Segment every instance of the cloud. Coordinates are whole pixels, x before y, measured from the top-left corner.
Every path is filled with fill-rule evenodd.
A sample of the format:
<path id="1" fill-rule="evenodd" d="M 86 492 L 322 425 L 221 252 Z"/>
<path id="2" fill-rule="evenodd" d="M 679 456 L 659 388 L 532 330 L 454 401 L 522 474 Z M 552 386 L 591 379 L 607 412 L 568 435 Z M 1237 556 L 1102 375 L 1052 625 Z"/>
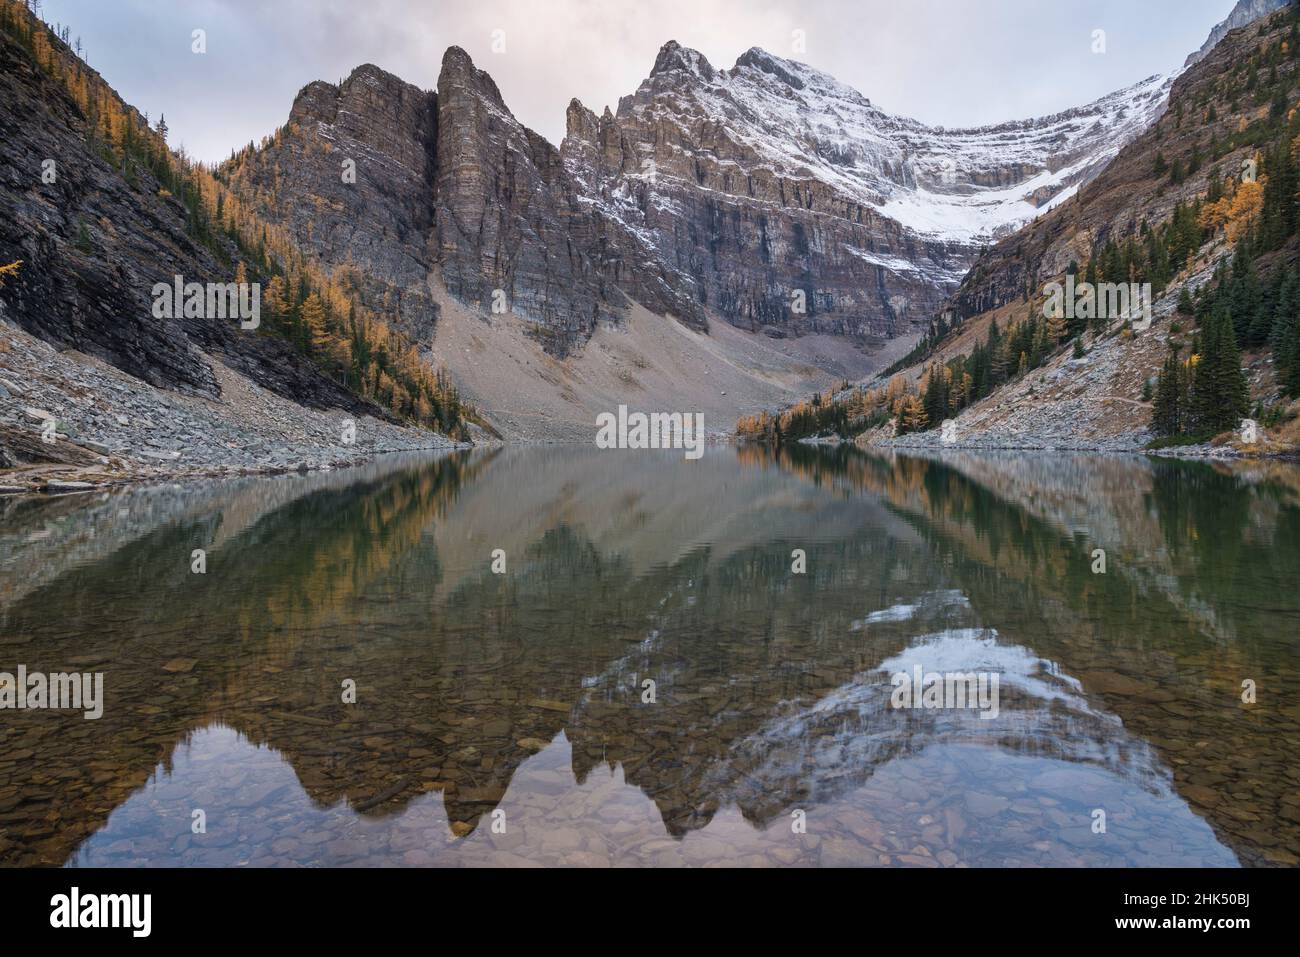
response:
<path id="1" fill-rule="evenodd" d="M 855 87 L 884 109 L 935 124 L 966 126 L 1041 115 L 1084 103 L 1151 74 L 1175 69 L 1232 7 L 1231 0 L 1150 0 L 1142 4 L 1104 0 L 908 0 L 548 0 L 276 0 L 172 0 L 164 5 L 151 0 L 45 0 L 45 18 L 69 24 L 86 45 L 90 61 L 129 101 L 154 116 L 165 112 L 175 141 L 204 160 L 217 160 L 284 123 L 296 91 L 314 79 L 339 80 L 362 62 L 372 62 L 417 85 L 434 89 L 444 49 L 459 44 L 494 77 L 514 114 L 555 143 L 563 136 L 565 107 L 574 95 L 596 111 L 633 92 L 652 66 L 658 48 L 670 38 L 697 49 L 724 69 L 751 45 L 805 61 Z M 192 29 L 207 30 L 208 54 L 199 57 L 190 50 Z M 1107 54 L 1091 53 L 1092 30 L 1107 30 Z M 796 53 L 791 46 L 793 30 L 803 30 L 807 52 Z M 504 31 L 504 52 L 493 52 L 493 31 Z"/>

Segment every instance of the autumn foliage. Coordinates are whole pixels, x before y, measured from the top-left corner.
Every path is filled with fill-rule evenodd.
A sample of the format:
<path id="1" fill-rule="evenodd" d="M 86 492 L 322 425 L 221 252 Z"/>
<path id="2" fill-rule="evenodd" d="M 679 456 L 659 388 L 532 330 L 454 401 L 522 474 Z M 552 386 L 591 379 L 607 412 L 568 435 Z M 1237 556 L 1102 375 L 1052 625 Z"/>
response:
<path id="1" fill-rule="evenodd" d="M 0 28 L 24 46 L 43 71 L 61 83 L 94 132 L 96 147 L 135 189 L 156 189 L 159 198 L 183 206 L 187 231 L 231 267 L 235 281 L 261 281 L 268 331 L 286 337 L 328 375 L 355 392 L 391 410 L 399 418 L 461 438 L 468 436 L 467 421 L 482 422 L 461 400 L 446 371 L 431 368 L 414 343 L 397 331 L 387 318 L 363 307 L 359 297 L 360 277 L 352 266 L 329 270 L 305 256 L 285 229 L 266 221 L 228 189 L 209 168 L 167 145 L 164 120 L 151 127 L 146 117 L 128 105 L 57 34 L 29 12 L 22 0 L 0 0 Z"/>
<path id="2" fill-rule="evenodd" d="M 847 384 L 843 385 L 838 399 L 834 390 L 817 394 L 777 413 L 766 412 L 741 418 L 737 424 L 737 435 L 741 439 L 779 445 L 785 442 L 818 435 L 833 434 L 844 438 L 899 416 L 909 418 L 912 401 L 918 398 L 906 378 L 900 375 L 892 377 L 885 386 L 875 389 L 848 389 Z"/>

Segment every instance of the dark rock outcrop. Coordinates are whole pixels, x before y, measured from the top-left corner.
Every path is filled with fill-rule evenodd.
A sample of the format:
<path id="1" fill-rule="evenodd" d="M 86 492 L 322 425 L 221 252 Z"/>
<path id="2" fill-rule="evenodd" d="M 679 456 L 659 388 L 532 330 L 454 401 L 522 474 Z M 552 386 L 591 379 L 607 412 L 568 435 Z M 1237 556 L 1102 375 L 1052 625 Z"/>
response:
<path id="1" fill-rule="evenodd" d="M 21 270 L 0 289 L 0 315 L 59 348 L 75 349 L 104 361 L 156 387 L 217 399 L 220 392 L 211 362 L 221 361 L 274 393 L 311 407 L 378 411 L 320 373 L 284 341 L 261 332 L 241 329 L 237 320 L 197 318 L 156 319 L 153 314 L 152 287 L 179 274 L 188 282 L 232 282 L 238 255 L 233 246 L 217 243 L 222 256 L 190 235 L 185 206 L 137 162 L 125 169 L 98 141 L 93 126 L 61 84 L 36 65 L 29 51 L 0 31 L 0 208 L 0 262 L 22 261 Z M 53 172 L 53 182 L 43 181 L 46 168 Z"/>
<path id="2" fill-rule="evenodd" d="M 492 78 L 454 46 L 445 55 L 436 93 L 422 91 L 373 66 L 362 66 L 339 86 L 316 81 L 300 91 L 287 125 L 259 150 L 230 162 L 224 172 L 234 191 L 267 219 L 286 228 L 297 246 L 333 270 L 353 267 L 363 303 L 390 315 L 393 306 L 404 331 L 417 341 L 429 342 L 439 316 L 431 285 L 440 277 L 450 295 L 484 312 L 502 308 L 533 323 L 533 331 L 551 352 L 562 355 L 582 346 L 600 321 L 618 322 L 631 297 L 652 311 L 703 329 L 704 313 L 679 278 L 658 264 L 636 236 L 585 198 L 552 145 L 513 118 Z M 355 182 L 344 181 L 344 163 L 355 163 Z"/>
<path id="3" fill-rule="evenodd" d="M 358 68 L 339 85 L 316 81 L 303 88 L 294 101 L 287 124 L 264 149 L 232 162 L 225 171 L 232 189 L 266 220 L 286 228 L 299 249 L 333 269 L 347 268 L 364 304 L 379 314 L 394 317 L 415 341 L 427 341 L 439 314 L 427 283 L 431 257 L 428 239 L 434 223 L 433 182 L 435 177 L 438 121 L 436 94 L 423 91 L 368 63 Z"/>
<path id="4" fill-rule="evenodd" d="M 176 201 L 159 197 L 156 182 L 132 189 L 112 165 L 89 147 L 90 131 L 83 115 L 61 86 L 39 69 L 29 54 L 5 35 L 0 38 L 0 175 L 0 261 L 22 260 L 21 271 L 0 293 L 0 314 L 50 342 L 92 354 L 154 385 L 215 396 L 216 384 L 206 360 L 190 343 L 191 333 L 210 334 L 181 320 L 161 321 L 151 317 L 149 293 L 154 282 L 170 281 L 173 274 L 217 276 L 216 263 L 184 233 L 184 211 Z M 55 181 L 42 182 L 46 168 Z"/>
<path id="5" fill-rule="evenodd" d="M 509 310 L 538 324 L 538 336 L 560 354 L 584 342 L 599 321 L 617 321 L 629 295 L 655 313 L 669 314 L 689 324 L 703 326 L 703 313 L 622 224 L 604 214 L 581 194 L 556 149 L 539 135 L 518 123 L 505 105 L 491 76 L 476 68 L 465 51 L 452 46 L 445 55 L 439 81 L 439 134 L 436 186 L 438 260 L 447 290 L 462 300 L 490 310 L 496 289 L 503 293 Z"/>

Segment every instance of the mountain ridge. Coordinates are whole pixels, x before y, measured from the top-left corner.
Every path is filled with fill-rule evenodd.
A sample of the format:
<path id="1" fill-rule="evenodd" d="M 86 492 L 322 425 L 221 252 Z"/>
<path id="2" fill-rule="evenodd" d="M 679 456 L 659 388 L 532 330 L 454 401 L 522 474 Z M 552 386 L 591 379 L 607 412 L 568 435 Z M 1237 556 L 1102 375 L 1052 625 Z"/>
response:
<path id="1" fill-rule="evenodd" d="M 11 490 L 75 488 L 153 477 L 323 467 L 359 461 L 383 449 L 451 447 L 447 434 L 470 435 L 455 388 L 420 359 L 380 316 L 358 307 L 348 288 L 282 242 L 283 236 L 243 208 L 208 171 L 167 146 L 164 123 L 153 127 L 22 2 L 0 1 L 0 84 L 6 109 L 0 112 L 0 264 L 10 263 L 0 284 L 0 462 Z M 158 312 L 158 285 L 171 290 L 173 281 L 208 287 L 200 308 Z M 265 309 L 236 321 L 214 303 L 213 289 L 234 289 L 241 302 L 261 302 Z"/>
<path id="2" fill-rule="evenodd" d="M 702 333 L 718 320 L 772 340 L 833 336 L 847 352 L 872 354 L 915 338 L 979 263 L 989 240 L 1060 205 L 1163 111 L 1169 80 L 1157 76 L 1088 104 L 1046 117 L 953 131 L 890 115 L 829 74 L 752 46 L 722 71 L 698 52 L 669 40 L 638 89 L 598 116 L 573 99 L 559 148 L 517 121 L 492 77 L 460 47 L 447 48 L 436 90 L 422 90 L 367 62 L 338 83 L 309 82 L 295 96 L 284 127 L 212 171 L 172 156 L 188 194 L 169 203 L 185 230 L 224 230 L 205 239 L 219 255 L 193 269 L 210 274 L 247 263 L 256 278 L 290 280 L 273 297 L 276 327 L 329 373 L 318 382 L 279 386 L 303 401 L 348 408 L 356 390 L 428 422 L 442 396 L 455 408 L 454 386 L 415 370 L 433 351 L 447 296 L 486 324 L 518 323 L 548 356 L 563 362 L 580 355 L 599 327 L 622 328 L 635 307 Z M 215 379 L 203 377 L 186 342 L 150 348 L 156 363 L 175 355 L 175 368 L 150 373 L 127 337 L 85 322 L 79 338 L 60 332 L 58 343 L 94 343 L 95 336 L 118 336 L 99 356 L 164 388 L 219 394 Z M 8 245 L 27 265 L 4 299 L 28 303 L 46 260 L 17 234 Z M 375 352 L 356 336 L 382 315 L 402 338 L 400 348 Z M 242 343 L 230 359 L 267 382 L 298 363 L 252 359 Z M 538 355 L 529 372 L 584 409 L 563 380 L 574 368 L 553 371 Z M 788 384 L 808 350 L 762 350 L 760 380 L 777 354 L 795 364 L 777 377 Z M 69 263 L 87 232 L 94 241 L 109 230 L 82 223 L 60 246 Z M 144 323 L 133 333 L 141 342 L 168 332 Z M 222 337 L 229 331 L 200 325 L 193 336 Z M 19 313 L 31 328 L 55 320 Z M 168 206 L 162 184 L 150 205 Z M 193 272 L 181 255 L 170 264 Z"/>
<path id="3" fill-rule="evenodd" d="M 1298 444 L 1300 340 L 1289 294 L 1298 258 L 1294 214 L 1295 144 L 1300 141 L 1300 18 L 1293 4 L 1257 23 L 1236 28 L 1174 81 L 1169 109 L 1070 201 L 984 251 L 916 352 L 867 383 L 816 407 L 803 402 L 780 415 L 782 434 L 854 430 L 862 443 L 926 447 L 1136 450 L 1173 444 L 1182 455 L 1290 454 Z M 1071 278 L 1076 289 L 1096 289 L 1096 306 L 1053 315 L 1048 308 L 1048 289 Z M 1146 287 L 1150 312 L 1110 305 L 1111 289 Z M 740 423 L 744 434 L 770 434 L 778 421 L 770 416 Z"/>
<path id="4" fill-rule="evenodd" d="M 495 81 L 459 46 L 447 49 L 437 90 L 424 93 L 443 117 L 425 168 L 428 193 L 415 203 L 430 208 L 418 228 L 434 235 L 417 254 L 406 294 L 421 306 L 409 329 L 425 339 L 439 315 L 420 288 L 420 270 L 471 309 L 514 314 L 557 357 L 579 352 L 600 322 L 617 324 L 629 300 L 703 330 L 711 316 L 776 338 L 828 332 L 870 352 L 889 340 L 918 335 L 989 244 L 1067 200 L 1163 111 L 1173 76 L 1156 75 L 1078 107 L 1035 118 L 953 130 L 883 113 L 864 95 L 814 67 L 751 46 L 730 69 L 716 69 L 703 54 L 672 39 L 662 46 L 644 82 L 600 115 L 571 99 L 557 167 L 554 146 L 514 118 Z M 467 106 L 453 111 L 438 100 L 445 86 Z M 394 89 L 406 86 L 399 77 L 365 66 Z M 302 200 L 339 204 L 337 197 L 310 191 Z M 550 255 L 562 236 L 567 262 Z M 297 125 L 296 103 L 287 128 Z"/>
<path id="5" fill-rule="evenodd" d="M 1159 113 L 1165 80 L 1157 78 L 1048 118 L 951 131 L 884 114 L 859 93 L 814 68 L 751 47 L 730 71 L 719 71 L 701 54 L 671 40 L 663 46 L 642 88 L 599 117 L 573 99 L 559 153 L 565 172 L 557 171 L 553 146 L 514 118 L 491 76 L 458 47 L 448 48 L 437 91 L 421 91 L 437 113 L 452 109 L 438 100 L 442 87 L 484 105 L 429 124 L 443 157 L 424 157 L 422 194 L 402 203 L 420 217 L 385 212 L 382 197 L 367 197 L 398 236 L 432 231 L 435 238 L 388 253 L 356 252 L 383 279 L 403 258 L 411 268 L 392 289 L 372 288 L 371 296 L 394 296 L 412 334 L 424 339 L 438 320 L 420 274 L 435 275 L 459 301 L 485 311 L 498 291 L 550 351 L 561 357 L 581 348 L 599 322 L 617 322 L 628 296 L 658 313 L 704 329 L 706 311 L 752 332 L 780 336 L 828 332 L 867 346 L 914 333 L 965 273 L 982 243 L 1061 200 L 1106 161 L 1115 144 L 1094 147 L 1101 126 L 1123 140 Z M 638 156 L 614 154 L 641 149 L 626 129 L 660 82 L 672 88 L 681 75 L 720 88 L 738 74 L 770 102 L 735 100 L 714 112 L 713 126 L 737 109 L 752 119 L 785 90 L 832 97 L 832 110 L 855 112 L 878 125 L 869 151 L 863 135 L 827 145 L 814 136 L 788 156 L 750 135 L 742 142 L 693 142 L 687 156 L 655 158 L 648 189 Z M 286 224 L 301 242 L 338 269 L 344 258 L 293 218 L 311 207 L 350 208 L 347 199 L 317 174 L 296 200 L 260 204 L 261 214 Z M 285 130 L 306 130 L 305 119 L 326 120 L 312 132 L 331 140 L 333 115 L 313 113 L 301 103 L 335 88 L 316 80 L 299 92 Z M 732 173 L 705 170 L 717 146 L 751 160 L 743 190 L 731 184 Z M 356 70 L 399 98 L 414 87 L 369 64 Z M 989 162 L 971 162 L 964 136 L 981 138 Z M 462 129 L 479 129 L 478 147 L 470 152 L 449 150 L 449 141 L 467 147 Z M 237 192 L 244 156 L 223 166 Z M 562 235 L 568 248 L 567 264 L 548 255 Z M 513 207 L 509 204 L 526 195 L 547 198 Z M 514 179 L 504 194 L 486 187 Z M 1039 141 L 1011 143 L 1028 130 Z M 866 151 L 879 163 L 859 168 Z M 335 217 L 352 230 L 357 216 Z M 797 143 L 808 130 L 796 130 L 787 138 Z M 484 218 L 480 210 L 496 208 L 502 215 Z M 325 234 L 340 227 L 326 217 Z M 939 146 L 914 141 L 937 136 Z M 295 187 L 293 169 L 282 179 Z"/>
<path id="6" fill-rule="evenodd" d="M 1202 59 L 1232 30 L 1249 24 L 1289 4 L 1293 0 L 1238 0 L 1227 17 L 1213 27 L 1203 46 L 1187 57 L 1184 67 L 1190 67 Z"/>

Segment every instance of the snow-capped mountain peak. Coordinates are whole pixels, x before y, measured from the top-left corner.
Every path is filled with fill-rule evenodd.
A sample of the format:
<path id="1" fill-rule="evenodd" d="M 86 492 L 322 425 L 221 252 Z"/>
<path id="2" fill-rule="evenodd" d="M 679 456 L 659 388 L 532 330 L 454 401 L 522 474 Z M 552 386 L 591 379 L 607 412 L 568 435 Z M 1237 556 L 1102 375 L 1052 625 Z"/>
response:
<path id="1" fill-rule="evenodd" d="M 704 55 L 674 41 L 663 45 L 647 78 L 611 112 L 600 117 L 573 101 L 561 155 L 585 201 L 625 227 L 704 305 L 740 326 L 776 334 L 822 332 L 888 339 L 929 318 L 968 270 L 979 251 L 1072 194 L 1163 111 L 1171 79 L 1155 76 L 1088 105 L 1043 118 L 955 131 L 888 114 L 851 86 L 807 64 L 783 58 L 754 46 L 727 69 L 715 68 Z M 811 301 L 792 309 L 799 294 Z"/>
<path id="2" fill-rule="evenodd" d="M 715 71 L 705 56 L 699 52 L 681 45 L 675 41 L 670 41 L 661 47 L 650 75 L 654 76 L 678 71 L 707 80 L 714 78 Z"/>
<path id="3" fill-rule="evenodd" d="M 620 101 L 619 119 L 646 118 L 677 125 L 688 141 L 691 124 L 710 118 L 726 125 L 744 156 L 734 158 L 742 165 L 765 165 L 784 177 L 816 179 L 834 188 L 845 199 L 874 208 L 926 239 L 983 245 L 1020 227 L 1097 173 L 1125 144 L 1145 129 L 1162 112 L 1173 76 L 1154 76 L 1087 105 L 1045 117 L 967 129 L 945 129 L 883 112 L 859 91 L 812 67 L 754 47 L 742 54 L 730 70 L 715 70 L 704 55 L 671 41 L 661 50 L 654 69 L 635 94 Z"/>

